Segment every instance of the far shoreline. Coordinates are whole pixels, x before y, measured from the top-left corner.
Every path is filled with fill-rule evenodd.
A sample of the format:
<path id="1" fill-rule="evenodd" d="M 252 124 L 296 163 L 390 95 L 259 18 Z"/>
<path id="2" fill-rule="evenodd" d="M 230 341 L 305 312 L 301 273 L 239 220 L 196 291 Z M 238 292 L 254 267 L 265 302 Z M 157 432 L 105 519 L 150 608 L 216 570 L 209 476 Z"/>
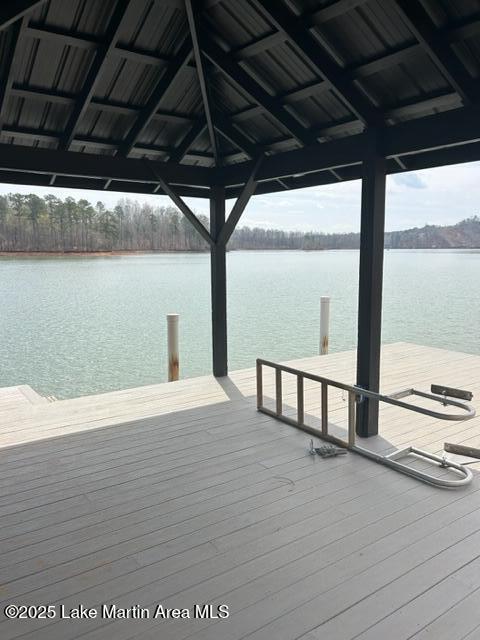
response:
<path id="1" fill-rule="evenodd" d="M 116 250 L 112 251 L 0 251 L 0 257 L 20 257 L 25 258 L 48 257 L 113 257 L 129 255 L 145 255 L 169 253 L 208 253 L 205 251 L 192 251 L 184 250 L 180 251 L 172 250 Z"/>
<path id="2" fill-rule="evenodd" d="M 209 250 L 190 250 L 186 249 L 178 250 L 171 250 L 164 249 L 160 250 L 129 250 L 99 251 L 0 251 L 0 258 L 96 258 L 105 258 L 112 257 L 173 254 L 194 254 L 209 255 Z M 359 248 L 300 249 L 301 248 L 243 248 L 227 249 L 227 253 L 242 252 L 296 252 L 311 253 L 335 251 L 344 252 L 359 251 Z M 480 247 L 451 246 L 453 247 L 398 247 L 394 248 L 388 247 L 383 248 L 386 251 L 440 251 L 457 250 L 478 251 Z"/>

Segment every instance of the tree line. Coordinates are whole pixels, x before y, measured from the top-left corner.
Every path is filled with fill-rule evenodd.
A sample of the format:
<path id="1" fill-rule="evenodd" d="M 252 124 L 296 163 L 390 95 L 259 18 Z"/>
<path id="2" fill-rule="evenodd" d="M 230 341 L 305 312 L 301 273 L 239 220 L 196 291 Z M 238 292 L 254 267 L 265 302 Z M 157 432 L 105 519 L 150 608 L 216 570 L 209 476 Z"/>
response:
<path id="1" fill-rule="evenodd" d="M 108 208 L 100 200 L 94 207 L 88 200 L 69 197 L 62 200 L 54 195 L 48 195 L 42 198 L 34 194 L 26 195 L 14 193 L 0 197 L 0 252 L 79 252 L 112 251 L 204 251 L 208 249 L 208 245 L 183 215 L 174 207 L 155 207 L 127 199 L 120 199 L 114 208 Z M 252 228 L 244 226 L 236 229 L 228 245 L 229 249 L 323 250 L 330 249 L 357 249 L 359 245 L 359 233 L 333 233 L 286 231 L 276 229 Z M 424 225 L 425 227 L 385 233 L 385 246 L 389 248 L 419 248 L 480 247 L 480 220 L 477 215 L 450 226 Z M 207 216 L 197 215 L 208 230 L 209 224 Z"/>
<path id="2" fill-rule="evenodd" d="M 183 215 L 174 207 L 153 206 L 128 199 L 120 199 L 114 208 L 108 208 L 100 200 L 94 207 L 88 200 L 69 197 L 61 199 L 54 195 L 48 195 L 43 198 L 35 194 L 26 195 L 14 193 L 0 197 L 0 252 L 84 252 L 107 251 L 201 251 L 209 249 L 206 243 Z M 339 248 L 356 248 L 358 244 L 358 234 L 337 234 L 307 233 L 260 228 L 240 227 L 234 233 L 229 243 L 229 249 L 292 249 L 309 250 Z M 208 230 L 209 224 L 207 216 L 197 215 Z"/>
<path id="3" fill-rule="evenodd" d="M 34 194 L 25 195 L 13 193 L 6 196 L 0 196 L 0 251 L 90 252 L 101 251 L 175 251 L 198 251 L 206 249 L 206 243 L 179 211 L 173 207 L 154 207 L 126 199 L 120 200 L 114 208 L 108 208 L 100 200 L 94 207 L 88 200 L 69 197 L 62 200 L 54 195 L 48 195 L 42 198 Z M 209 224 L 205 216 L 199 216 L 203 223 Z"/>

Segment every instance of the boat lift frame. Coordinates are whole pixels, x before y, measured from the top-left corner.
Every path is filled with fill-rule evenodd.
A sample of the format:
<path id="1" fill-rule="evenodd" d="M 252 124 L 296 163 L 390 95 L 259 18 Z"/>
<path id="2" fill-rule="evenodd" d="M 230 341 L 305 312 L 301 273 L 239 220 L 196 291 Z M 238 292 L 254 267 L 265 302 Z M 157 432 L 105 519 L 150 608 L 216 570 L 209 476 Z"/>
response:
<path id="1" fill-rule="evenodd" d="M 447 488 L 455 488 L 469 484 L 473 477 L 471 470 L 466 467 L 451 460 L 411 446 L 395 451 L 388 455 L 383 455 L 357 445 L 355 428 L 356 414 L 356 405 L 368 399 L 396 406 L 438 419 L 454 421 L 468 420 L 475 416 L 475 410 L 470 404 L 452 398 L 444 393 L 429 393 L 410 388 L 388 395 L 384 395 L 352 385 L 348 385 L 328 378 L 262 359 L 256 360 L 257 395 L 257 410 L 263 413 L 326 441 L 351 451 L 378 463 L 432 485 Z M 328 426 L 328 387 L 335 387 L 348 393 L 348 439 L 344 440 L 329 433 Z M 321 384 L 321 430 L 305 424 L 304 395 L 304 381 L 307 379 Z M 297 380 L 297 419 L 283 415 L 282 383 L 282 373 L 293 374 Z M 399 462 L 400 458 L 412 455 L 440 467 L 452 470 L 459 478 L 449 479 L 432 475 Z M 275 411 L 263 406 L 263 367 L 273 368 L 275 372 Z M 461 409 L 461 413 L 452 414 L 429 409 L 404 401 L 404 397 L 417 396 L 435 401 L 445 406 L 452 406 Z"/>

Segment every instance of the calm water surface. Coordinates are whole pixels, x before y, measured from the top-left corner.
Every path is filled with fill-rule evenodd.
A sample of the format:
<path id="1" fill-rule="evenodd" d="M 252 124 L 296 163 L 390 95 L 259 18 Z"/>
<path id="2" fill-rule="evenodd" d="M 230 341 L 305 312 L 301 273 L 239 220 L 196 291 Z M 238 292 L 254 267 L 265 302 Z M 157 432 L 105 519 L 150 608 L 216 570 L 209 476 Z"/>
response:
<path id="1" fill-rule="evenodd" d="M 166 377 L 166 313 L 180 313 L 181 376 L 188 377 L 209 373 L 211 357 L 210 336 L 209 257 L 205 254 L 157 254 L 99 258 L 78 258 L 0 259 L 1 338 L 0 345 L 0 386 L 27 383 L 40 392 L 62 398 L 165 381 Z M 328 252 L 233 252 L 228 255 L 229 333 L 229 362 L 231 370 L 253 366 L 257 356 L 280 360 L 318 354 L 319 297 L 326 294 L 332 297 L 330 342 L 332 351 L 348 350 L 356 345 L 356 315 L 358 288 L 358 251 Z M 480 354 L 480 251 L 386 251 L 385 264 L 383 342 L 406 341 Z"/>

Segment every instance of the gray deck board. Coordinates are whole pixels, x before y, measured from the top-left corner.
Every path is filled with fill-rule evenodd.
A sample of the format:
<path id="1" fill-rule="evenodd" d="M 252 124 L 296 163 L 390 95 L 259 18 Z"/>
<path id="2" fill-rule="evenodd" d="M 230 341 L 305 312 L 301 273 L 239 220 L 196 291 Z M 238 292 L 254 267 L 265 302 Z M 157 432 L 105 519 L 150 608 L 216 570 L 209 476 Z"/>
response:
<path id="1" fill-rule="evenodd" d="M 57 640 L 179 640 L 187 637 L 202 640 L 340 640 L 475 639 L 480 601 L 480 484 L 478 475 L 470 487 L 454 491 L 435 489 L 351 454 L 334 460 L 312 459 L 305 451 L 310 437 L 255 411 L 255 371 L 243 370 L 220 382 L 208 377 L 47 404 L 16 406 L 5 412 L 0 431 L 0 610 L 8 603 L 99 606 L 102 602 L 123 605 L 186 607 L 207 602 L 229 604 L 232 615 L 228 620 L 154 620 L 10 621 L 0 615 L 1 639 Z M 480 390 L 480 357 L 397 343 L 384 347 L 383 388 L 387 391 L 413 385 L 425 388 L 433 381 Z M 411 442 L 436 452 L 445 441 L 480 443 L 480 419 L 458 424 L 407 414 L 390 407 L 382 410 L 382 434 L 367 445 L 383 452 Z M 353 379 L 354 354 L 347 352 L 295 362 L 299 367 L 345 381 Z M 332 429 L 346 427 L 346 405 L 339 393 L 330 397 Z M 313 422 L 319 415 L 319 393 L 306 383 L 306 411 Z M 294 381 L 285 380 L 285 412 L 295 412 Z M 272 394 L 274 379 L 265 376 L 265 395 Z"/>

